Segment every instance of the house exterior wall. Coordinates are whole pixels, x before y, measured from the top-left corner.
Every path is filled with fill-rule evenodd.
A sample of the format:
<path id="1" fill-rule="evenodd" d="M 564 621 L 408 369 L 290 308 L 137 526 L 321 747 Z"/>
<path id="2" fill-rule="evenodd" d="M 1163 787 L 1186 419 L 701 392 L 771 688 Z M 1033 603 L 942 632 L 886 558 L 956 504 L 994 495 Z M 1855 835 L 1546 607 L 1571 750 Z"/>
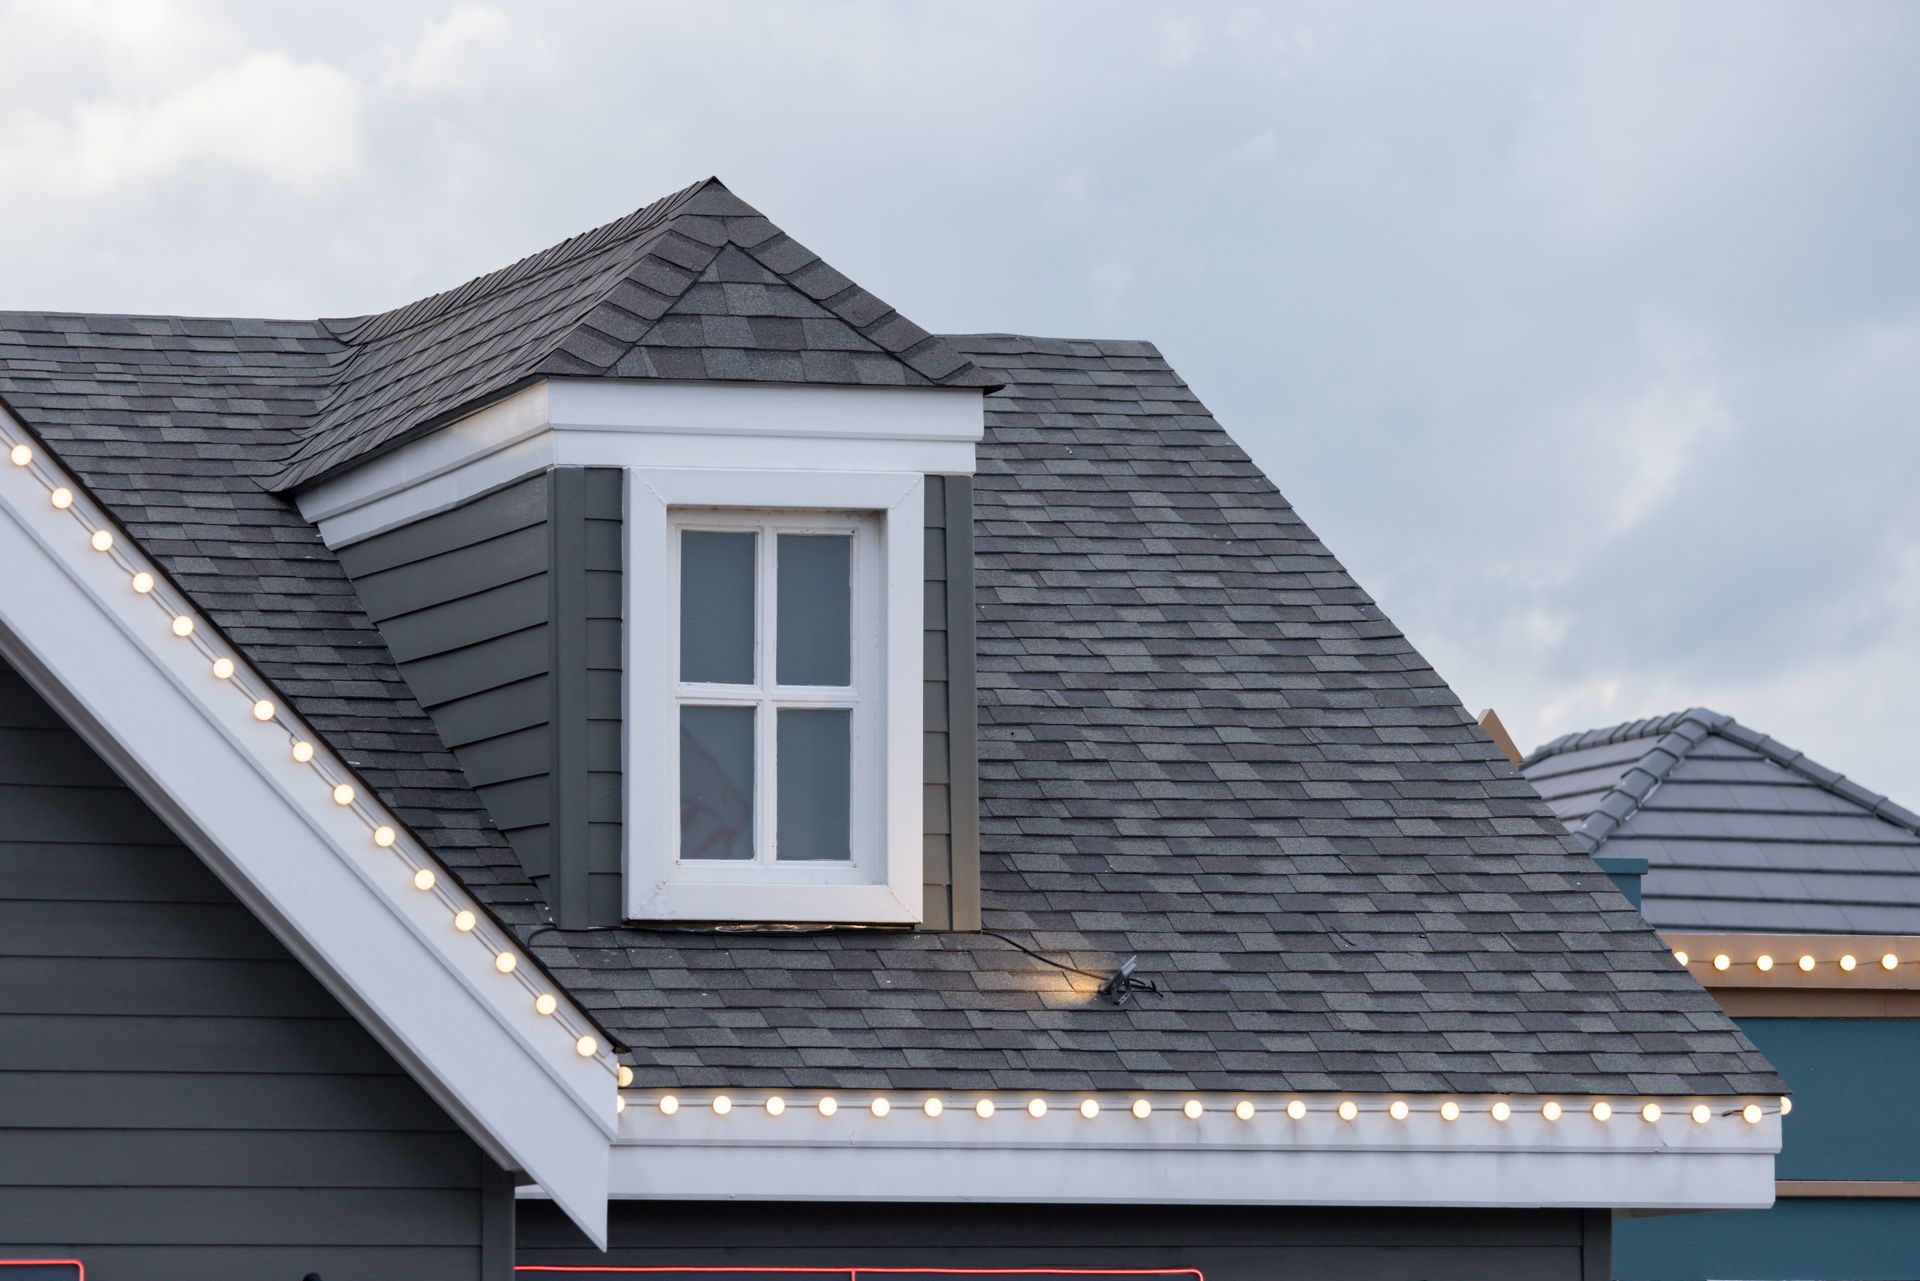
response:
<path id="1" fill-rule="evenodd" d="M 511 1261 L 511 1183 L 377 1044 L 12 669 L 0 664 L 0 1258 L 64 1257 L 82 1260 L 92 1281 L 245 1281 L 316 1274 L 367 1281 L 505 1281 Z"/>
<path id="2" fill-rule="evenodd" d="M 541 1281 L 540 1265 L 654 1268 L 742 1268 L 732 1275 L 777 1281 L 780 1268 L 1195 1269 L 1208 1281 L 1268 1281 L 1292 1276 L 1324 1281 L 1602 1281 L 1610 1275 L 1605 1211 L 1476 1211 L 1040 1205 L 899 1205 L 659 1202 L 619 1202 L 614 1206 L 611 1249 L 601 1256 L 548 1203 L 524 1200 L 519 1207 L 519 1259 L 523 1281 Z M 651 1272 L 667 1281 L 694 1281 L 701 1273 Z M 908 1273 L 895 1281 L 931 1281 Z"/>

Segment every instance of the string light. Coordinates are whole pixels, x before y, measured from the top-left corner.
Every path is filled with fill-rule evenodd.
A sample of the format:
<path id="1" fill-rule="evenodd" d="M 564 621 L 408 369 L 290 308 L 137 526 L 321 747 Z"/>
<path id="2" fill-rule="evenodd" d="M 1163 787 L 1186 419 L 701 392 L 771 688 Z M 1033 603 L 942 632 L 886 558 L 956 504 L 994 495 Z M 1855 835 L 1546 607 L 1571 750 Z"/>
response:
<path id="1" fill-rule="evenodd" d="M 1657 1103 L 1649 1101 L 1641 1108 L 1641 1118 L 1648 1123 L 1656 1123 L 1661 1119 L 1662 1110 Z"/>
<path id="2" fill-rule="evenodd" d="M 222 680 L 228 680 L 234 675 L 235 667 L 233 661 L 225 656 L 221 656 L 213 661 L 211 671 L 215 679 Z"/>
<path id="3" fill-rule="evenodd" d="M 674 1115 L 679 1110 L 680 1104 L 676 1096 L 669 1094 L 661 1097 L 658 1106 L 661 1113 L 668 1116 Z"/>
<path id="4" fill-rule="evenodd" d="M 1234 1113 L 1237 1119 L 1244 1122 L 1250 1121 L 1254 1118 L 1256 1110 L 1254 1104 L 1249 1100 L 1243 1099 L 1235 1104 Z"/>
<path id="5" fill-rule="evenodd" d="M 875 1097 L 870 1104 L 870 1112 L 877 1118 L 883 1118 L 890 1114 L 891 1105 L 888 1099 L 884 1097 Z"/>
<path id="6" fill-rule="evenodd" d="M 1303 1100 L 1297 1098 L 1289 1101 L 1286 1106 L 1286 1115 L 1291 1119 L 1297 1121 L 1303 1119 L 1307 1112 L 1307 1106 Z"/>
<path id="7" fill-rule="evenodd" d="M 1899 959 L 1893 952 L 1884 953 L 1880 962 L 1883 970 L 1890 971 L 1897 970 L 1899 963 Z"/>
<path id="8" fill-rule="evenodd" d="M 114 542 L 112 533 L 104 528 L 94 531 L 90 539 L 90 546 L 97 552 L 105 553 L 111 550 Z"/>
<path id="9" fill-rule="evenodd" d="M 551 1016 L 557 1008 L 557 1000 L 552 994 L 542 993 L 535 998 L 534 1007 L 537 1014 L 544 1016 Z M 624 1086 L 631 1084 L 631 1070 L 623 1065 L 620 1074 L 624 1079 L 619 1083 Z"/>
<path id="10" fill-rule="evenodd" d="M 397 837 L 395 829 L 390 826 L 382 825 L 374 830 L 372 839 L 375 845 L 382 848 L 388 848 L 395 844 Z"/>
<path id="11" fill-rule="evenodd" d="M 350 784 L 343 782 L 336 785 L 332 790 L 332 799 L 339 806 L 347 806 L 352 804 L 356 796 L 356 791 Z"/>
<path id="12" fill-rule="evenodd" d="M 598 1044 L 596 1038 L 591 1035 L 581 1035 L 576 1041 L 575 1045 L 576 1053 L 582 1057 L 593 1057 L 598 1051 Z"/>
<path id="13" fill-rule="evenodd" d="M 313 744 L 304 740 L 296 740 L 291 747 L 291 755 L 293 760 L 303 764 L 311 762 L 314 758 L 315 752 Z"/>
<path id="14" fill-rule="evenodd" d="M 131 586 L 133 591 L 143 595 L 151 593 L 155 584 L 152 574 L 145 571 L 141 571 L 134 574 L 131 579 Z"/>
<path id="15" fill-rule="evenodd" d="M 622 1089 L 631 1086 L 634 1080 L 634 1073 L 632 1068 L 625 1064 L 620 1064 L 617 1070 L 617 1083 Z M 542 1013 L 551 1013 L 550 1009 Z"/>
<path id="16" fill-rule="evenodd" d="M 1793 1105 L 1790 1097 L 1782 1096 L 1780 1099 L 1780 1114 L 1783 1118 L 1791 1113 Z"/>
<path id="17" fill-rule="evenodd" d="M 1698 1124 L 1707 1124 L 1711 1119 L 1711 1110 L 1706 1104 L 1696 1104 L 1691 1110 L 1691 1116 L 1693 1121 Z"/>
<path id="18" fill-rule="evenodd" d="M 1338 1105 L 1337 1114 L 1342 1121 L 1353 1122 L 1358 1114 L 1358 1107 L 1352 1100 L 1344 1100 Z"/>
<path id="19" fill-rule="evenodd" d="M 1497 1100 L 1491 1105 L 1490 1114 L 1494 1121 L 1503 1123 L 1509 1120 L 1511 1115 L 1511 1106 L 1504 1100 Z"/>
<path id="20" fill-rule="evenodd" d="M 1132 1115 L 1138 1119 L 1145 1120 L 1151 1115 L 1152 1105 L 1147 1099 L 1141 1098 L 1134 1101 L 1131 1106 Z"/>
<path id="21" fill-rule="evenodd" d="M 1797 962 L 1798 968 L 1803 972 L 1810 972 L 1815 968 L 1816 964 L 1815 958 L 1810 955 L 1801 955 Z"/>
<path id="22" fill-rule="evenodd" d="M 1086 1098 L 1079 1105 L 1079 1112 L 1082 1117 L 1089 1120 L 1095 1119 L 1099 1115 L 1100 1105 L 1096 1099 Z"/>
<path id="23" fill-rule="evenodd" d="M 776 1095 L 768 1098 L 765 1103 L 765 1109 L 770 1116 L 778 1117 L 782 1115 L 786 1109 L 785 1099 Z"/>
<path id="24" fill-rule="evenodd" d="M 252 715 L 256 720 L 264 723 L 273 720 L 276 713 L 275 705 L 270 700 L 262 699 L 255 702 L 252 709 Z"/>
<path id="25" fill-rule="evenodd" d="M 930 1118 L 937 1118 L 942 1115 L 944 1108 L 943 1101 L 937 1097 L 930 1097 L 924 1101 L 922 1108 L 925 1115 Z"/>
<path id="26" fill-rule="evenodd" d="M 1028 1102 L 1026 1110 L 1031 1118 L 1038 1119 L 1042 1118 L 1046 1115 L 1048 1108 L 1047 1102 L 1043 1098 L 1035 1097 Z"/>
<path id="27" fill-rule="evenodd" d="M 1450 1122 L 1456 1121 L 1460 1115 L 1460 1109 L 1458 1104 L 1452 1100 L 1445 1100 L 1440 1107 L 1440 1115 L 1443 1121 Z"/>
<path id="28" fill-rule="evenodd" d="M 435 874 L 431 869 L 423 867 L 417 870 L 412 877 L 412 883 L 415 889 L 424 892 L 429 891 L 433 889 L 437 879 Z"/>
<path id="29" fill-rule="evenodd" d="M 1714 956 L 1712 963 L 1715 970 L 1725 972 L 1731 967 L 1731 958 L 1723 953 Z"/>
<path id="30" fill-rule="evenodd" d="M 456 930 L 464 933 L 473 931 L 477 923 L 477 918 L 475 913 L 467 909 L 462 909 L 454 915 L 453 923 Z"/>
<path id="31" fill-rule="evenodd" d="M 1773 958 L 1767 954 L 1761 954 L 1757 959 L 1755 963 L 1757 968 L 1762 972 L 1769 972 L 1773 967 Z"/>
<path id="32" fill-rule="evenodd" d="M 983 1098 L 976 1103 L 974 1110 L 977 1116 L 983 1119 L 991 1118 L 995 1111 L 995 1104 L 991 1099 Z"/>
<path id="33" fill-rule="evenodd" d="M 73 492 L 65 486 L 53 488 L 49 496 L 50 503 L 55 508 L 61 510 L 69 509 L 73 503 Z"/>
<path id="34" fill-rule="evenodd" d="M 1612 1115 L 1612 1106 L 1605 1101 L 1596 1101 L 1592 1107 L 1591 1114 L 1596 1121 L 1604 1122 L 1609 1121 Z"/>
<path id="35" fill-rule="evenodd" d="M 1689 957 L 1687 952 L 1683 950 L 1676 950 L 1673 954 L 1674 958 L 1679 965 L 1684 968 L 1689 965 Z"/>
<path id="36" fill-rule="evenodd" d="M 1762 1119 L 1762 1110 L 1757 1104 L 1749 1103 L 1742 1108 L 1741 1113 L 1742 1119 L 1749 1124 L 1756 1124 Z"/>
<path id="37" fill-rule="evenodd" d="M 497 954 L 494 961 L 494 967 L 496 971 L 504 975 L 513 973 L 517 966 L 517 957 L 513 953 L 504 951 Z"/>
<path id="38" fill-rule="evenodd" d="M 1404 1101 L 1395 1099 L 1389 1106 L 1388 1112 L 1391 1118 L 1396 1121 L 1405 1121 L 1409 1114 L 1409 1107 Z"/>
<path id="39" fill-rule="evenodd" d="M 16 444 L 11 450 L 9 456 L 10 460 L 15 466 L 24 468 L 30 465 L 33 459 L 32 449 L 27 444 Z"/>
<path id="40" fill-rule="evenodd" d="M 1839 967 L 1844 971 L 1850 973 L 1854 971 L 1857 965 L 1857 958 L 1851 954 L 1844 954 L 1839 961 Z"/>
<path id="41" fill-rule="evenodd" d="M 817 1103 L 817 1110 L 822 1117 L 831 1117 L 838 1111 L 838 1101 L 832 1096 L 823 1096 Z"/>
<path id="42" fill-rule="evenodd" d="M 1188 1099 L 1182 1109 L 1184 1115 L 1191 1120 L 1199 1120 L 1204 1111 L 1204 1106 L 1199 1099 Z"/>
<path id="43" fill-rule="evenodd" d="M 191 636 L 195 629 L 195 622 L 190 616 L 179 615 L 172 620 L 171 629 L 174 636 L 185 639 Z"/>
<path id="44" fill-rule="evenodd" d="M 617 1095 L 615 1106 L 616 1113 L 622 1113 L 626 1110 L 627 1102 L 625 1098 Z"/>
<path id="45" fill-rule="evenodd" d="M 1557 1101 L 1549 1100 L 1542 1105 L 1541 1112 L 1544 1119 L 1550 1122 L 1556 1122 L 1562 1117 L 1562 1107 Z"/>

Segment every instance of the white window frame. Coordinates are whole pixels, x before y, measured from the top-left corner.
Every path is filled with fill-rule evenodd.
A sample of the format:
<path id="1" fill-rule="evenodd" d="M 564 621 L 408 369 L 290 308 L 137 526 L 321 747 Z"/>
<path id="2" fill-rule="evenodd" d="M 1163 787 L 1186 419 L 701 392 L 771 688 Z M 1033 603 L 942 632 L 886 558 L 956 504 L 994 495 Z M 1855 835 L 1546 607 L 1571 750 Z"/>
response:
<path id="1" fill-rule="evenodd" d="M 756 471 L 725 469 L 633 468 L 627 471 L 627 654 L 625 726 L 627 918 L 751 922 L 918 923 L 922 918 L 922 766 L 924 583 L 924 477 L 917 473 Z M 871 572 L 855 572 L 855 680 L 866 717 L 855 716 L 855 858 L 852 863 L 678 860 L 678 710 L 684 701 L 714 701 L 698 694 L 683 700 L 679 677 L 678 528 L 685 527 L 851 527 L 850 514 L 867 523 Z M 773 786 L 771 725 L 757 736 L 756 791 L 764 797 Z M 771 823 L 773 810 L 762 801 L 755 822 Z M 762 573 L 772 550 L 762 539 Z M 777 702 L 797 701 L 780 689 Z"/>

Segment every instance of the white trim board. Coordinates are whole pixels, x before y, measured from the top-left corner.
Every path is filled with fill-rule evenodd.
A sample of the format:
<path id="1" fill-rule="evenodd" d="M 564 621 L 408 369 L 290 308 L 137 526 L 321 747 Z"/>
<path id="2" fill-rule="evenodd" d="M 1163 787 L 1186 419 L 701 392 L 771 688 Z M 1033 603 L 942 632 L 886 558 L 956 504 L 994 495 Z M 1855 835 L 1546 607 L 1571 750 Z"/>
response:
<path id="1" fill-rule="evenodd" d="M 761 470 L 973 474 L 976 446 L 984 433 L 984 396 L 977 389 L 865 388 L 557 378 L 535 384 L 416 440 L 374 457 L 297 494 L 301 514 L 318 526 L 329 547 L 338 548 L 461 504 L 494 488 L 555 466 L 722 469 L 746 466 Z"/>
<path id="2" fill-rule="evenodd" d="M 73 512 L 52 509 L 42 480 L 0 458 L 0 629 L 17 664 L 269 927 L 496 1159 L 536 1177 L 588 1237 L 605 1242 L 607 1173 L 616 1089 L 608 1056 L 580 1057 L 553 1018 L 537 1015 L 519 983 L 494 972 L 486 949 L 454 928 L 440 898 L 412 890 L 406 865 L 370 840 L 364 818 L 333 801 L 308 767 L 292 760 L 280 725 L 255 723 L 234 687 L 211 676 L 201 649 L 171 634 L 165 613 L 133 589 L 117 561 L 92 550 Z M 339 777 L 351 773 L 309 735 Z M 152 566 L 122 539 L 116 554 Z M 88 499 L 78 496 L 74 508 L 101 524 Z M 233 654 L 239 680 L 261 681 Z M 25 434 L 0 410 L 0 422 L 17 440 Z M 199 633 L 230 653 L 208 627 Z"/>

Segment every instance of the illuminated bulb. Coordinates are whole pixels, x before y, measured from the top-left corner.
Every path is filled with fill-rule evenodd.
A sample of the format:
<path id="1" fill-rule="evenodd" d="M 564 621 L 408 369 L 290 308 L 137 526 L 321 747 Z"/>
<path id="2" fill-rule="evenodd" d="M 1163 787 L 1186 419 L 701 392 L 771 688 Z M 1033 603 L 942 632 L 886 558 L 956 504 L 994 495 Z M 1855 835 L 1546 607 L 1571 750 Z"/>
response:
<path id="1" fill-rule="evenodd" d="M 71 507 L 74 497 L 72 491 L 65 487 L 58 487 L 51 491 L 50 502 L 57 509 L 64 510 Z"/>
<path id="2" fill-rule="evenodd" d="M 292 758 L 298 763 L 310 763 L 316 754 L 313 744 L 304 740 L 294 741 L 291 747 Z"/>
<path id="3" fill-rule="evenodd" d="M 454 927 L 461 932 L 471 932 L 477 924 L 477 918 L 471 910 L 461 909 L 454 917 Z"/>
<path id="4" fill-rule="evenodd" d="M 1611 1105 L 1605 1101 L 1598 1101 L 1592 1106 L 1591 1113 L 1596 1121 L 1605 1122 L 1611 1119 L 1612 1111 Z"/>
<path id="5" fill-rule="evenodd" d="M 1345 1100 L 1338 1105 L 1337 1113 L 1341 1120 L 1350 1122 L 1356 1119 L 1358 1112 L 1357 1104 L 1350 1100 Z"/>
<path id="6" fill-rule="evenodd" d="M 1762 972 L 1769 972 L 1773 967 L 1773 958 L 1769 955 L 1765 954 L 1761 954 L 1757 959 L 1755 963 L 1757 968 Z"/>
<path id="7" fill-rule="evenodd" d="M 1707 1124 L 1711 1119 L 1711 1110 L 1706 1104 L 1696 1104 L 1691 1110 L 1692 1120 L 1697 1124 Z"/>
<path id="8" fill-rule="evenodd" d="M 1443 1121 L 1450 1122 L 1457 1120 L 1460 1114 L 1460 1109 L 1458 1104 L 1450 1099 L 1442 1103 L 1440 1109 L 1440 1115 Z"/>
<path id="9" fill-rule="evenodd" d="M 1797 962 L 1798 968 L 1803 972 L 1811 972 L 1815 967 L 1816 963 L 1814 958 L 1810 955 L 1802 955 Z"/>
<path id="10" fill-rule="evenodd" d="M 1511 1106 L 1505 1100 L 1497 1100 L 1491 1105 L 1490 1114 L 1495 1122 L 1505 1122 L 1511 1118 Z"/>
<path id="11" fill-rule="evenodd" d="M 779 1096 L 770 1096 L 765 1103 L 765 1110 L 771 1116 L 777 1117 L 783 1114 L 786 1108 L 785 1100 Z"/>
<path id="12" fill-rule="evenodd" d="M 1100 1111 L 1100 1106 L 1097 1100 L 1089 1098 L 1082 1101 L 1078 1109 L 1083 1118 L 1091 1120 L 1097 1117 Z"/>
<path id="13" fill-rule="evenodd" d="M 95 530 L 90 539 L 90 544 L 95 551 L 104 553 L 111 550 L 114 541 L 111 532 L 105 529 Z"/>
<path id="14" fill-rule="evenodd" d="M 715 1095 L 711 1102 L 711 1107 L 714 1113 L 721 1116 L 729 1114 L 732 1109 L 732 1101 L 726 1094 Z"/>
<path id="15" fill-rule="evenodd" d="M 1199 1120 L 1204 1111 L 1204 1106 L 1199 1099 L 1189 1099 L 1184 1104 L 1182 1109 L 1183 1113 L 1189 1120 Z"/>
<path id="16" fill-rule="evenodd" d="M 552 994 L 542 993 L 536 999 L 534 1005 L 537 1014 L 544 1016 L 551 1016 L 557 1010 L 557 1000 Z M 632 1075 L 631 1070 L 623 1065 L 620 1072 L 621 1078 L 620 1084 L 625 1085 L 631 1084 Z"/>
<path id="17" fill-rule="evenodd" d="M 272 721 L 276 713 L 275 705 L 271 701 L 263 699 L 256 701 L 251 711 L 256 720 L 262 722 Z"/>
<path id="18" fill-rule="evenodd" d="M 373 833 L 373 840 L 376 845 L 382 848 L 392 847 L 397 838 L 397 834 L 391 826 L 382 825 L 376 828 Z"/>
<path id="19" fill-rule="evenodd" d="M 617 1084 L 622 1088 L 630 1087 L 634 1079 L 634 1074 L 632 1068 L 622 1063 L 617 1070 Z"/>
<path id="20" fill-rule="evenodd" d="M 1234 1111 L 1236 1118 L 1244 1122 L 1253 1120 L 1255 1113 L 1255 1105 L 1249 1100 L 1241 1100 L 1235 1104 Z"/>
<path id="21" fill-rule="evenodd" d="M 1688 953 L 1683 950 L 1676 950 L 1673 954 L 1674 958 L 1679 965 L 1685 968 L 1689 963 L 1689 958 Z"/>
<path id="22" fill-rule="evenodd" d="M 884 1097 L 875 1097 L 870 1104 L 870 1112 L 877 1118 L 884 1118 L 890 1113 L 891 1107 L 889 1100 Z"/>
<path id="23" fill-rule="evenodd" d="M 332 791 L 332 798 L 337 805 L 344 806 L 352 804 L 355 798 L 355 789 L 349 784 L 343 782 L 335 786 Z"/>
<path id="24" fill-rule="evenodd" d="M 1044 1117 L 1049 1109 L 1045 1099 L 1035 1097 L 1027 1104 L 1027 1111 L 1030 1117 L 1037 1119 Z"/>
<path id="25" fill-rule="evenodd" d="M 1758 1124 L 1762 1117 L 1762 1110 L 1757 1104 L 1749 1103 L 1743 1107 L 1741 1114 L 1743 1120 L 1749 1124 Z"/>
<path id="26" fill-rule="evenodd" d="M 151 573 L 144 571 L 140 571 L 133 575 L 131 581 L 132 590 L 139 594 L 149 594 L 155 585 L 155 581 Z"/>
<path id="27" fill-rule="evenodd" d="M 1391 1118 L 1396 1121 L 1405 1121 L 1409 1114 L 1409 1107 L 1403 1100 L 1394 1100 L 1390 1105 L 1388 1110 Z"/>
<path id="28" fill-rule="evenodd" d="M 1792 1102 L 1790 1098 L 1782 1096 L 1780 1100 L 1780 1114 L 1784 1117 L 1790 1114 L 1792 1110 Z"/>
<path id="29" fill-rule="evenodd" d="M 1883 955 L 1880 962 L 1883 969 L 1888 971 L 1892 971 L 1898 968 L 1899 961 L 1896 955 L 1890 952 Z"/>
<path id="30" fill-rule="evenodd" d="M 517 966 L 517 958 L 515 954 L 508 952 L 501 952 L 495 955 L 494 967 L 498 973 L 505 975 L 513 973 Z"/>
<path id="31" fill-rule="evenodd" d="M 17 467 L 26 467 L 32 462 L 33 456 L 31 448 L 25 444 L 19 444 L 12 447 L 9 456 L 11 462 Z"/>
<path id="32" fill-rule="evenodd" d="M 679 1110 L 680 1104 L 676 1096 L 666 1095 L 659 1100 L 658 1106 L 662 1114 L 670 1116 L 675 1114 Z"/>
<path id="33" fill-rule="evenodd" d="M 1661 1119 L 1662 1110 L 1656 1102 L 1648 1102 L 1641 1108 L 1641 1118 L 1648 1123 L 1656 1123 Z"/>
<path id="34" fill-rule="evenodd" d="M 434 872 L 428 868 L 419 868 L 412 878 L 412 883 L 417 890 L 424 892 L 433 889 L 437 879 Z"/>
<path id="35" fill-rule="evenodd" d="M 992 1117 L 995 1111 L 995 1106 L 992 1100 L 983 1098 L 977 1102 L 974 1109 L 978 1117 L 985 1119 Z"/>
<path id="36" fill-rule="evenodd" d="M 214 660 L 211 668 L 212 674 L 216 679 L 223 680 L 230 679 L 236 670 L 232 660 L 223 656 Z"/>
<path id="37" fill-rule="evenodd" d="M 625 1097 L 616 1095 L 616 1113 L 622 1113 L 626 1110 L 627 1102 Z"/>
<path id="38" fill-rule="evenodd" d="M 1718 971 L 1724 972 L 1730 968 L 1731 960 L 1725 953 L 1714 955 L 1712 963 L 1714 968 Z"/>
<path id="39" fill-rule="evenodd" d="M 1303 1100 L 1293 1098 L 1286 1106 L 1286 1115 L 1291 1119 L 1297 1121 L 1304 1118 L 1307 1112 L 1307 1107 Z"/>
<path id="40" fill-rule="evenodd" d="M 1849 973 L 1855 970 L 1857 963 L 1857 958 L 1851 954 L 1844 954 L 1839 961 L 1839 965 L 1842 970 Z"/>
<path id="41" fill-rule="evenodd" d="M 1150 1101 L 1143 1099 L 1137 1099 L 1132 1103 L 1131 1108 L 1132 1115 L 1138 1119 L 1146 1119 L 1151 1115 L 1152 1107 Z"/>
<path id="42" fill-rule="evenodd" d="M 817 1110 L 822 1117 L 832 1117 L 837 1111 L 838 1107 L 837 1100 L 831 1096 L 824 1096 L 817 1102 Z"/>
<path id="43" fill-rule="evenodd" d="M 171 626 L 171 630 L 176 637 L 185 638 L 191 636 L 195 627 L 194 621 L 191 617 L 184 615 L 174 617 Z"/>
<path id="44" fill-rule="evenodd" d="M 930 1118 L 937 1118 L 944 1112 L 944 1105 L 942 1100 L 936 1097 L 930 1097 L 923 1102 L 923 1113 Z"/>
<path id="45" fill-rule="evenodd" d="M 1551 1123 L 1557 1121 L 1562 1116 L 1562 1106 L 1556 1101 L 1548 1100 L 1543 1105 L 1541 1111 L 1543 1118 Z"/>
<path id="46" fill-rule="evenodd" d="M 592 1035 L 583 1035 L 577 1039 L 575 1047 L 578 1055 L 582 1057 L 592 1057 L 597 1053 L 598 1047 L 597 1041 Z"/>

